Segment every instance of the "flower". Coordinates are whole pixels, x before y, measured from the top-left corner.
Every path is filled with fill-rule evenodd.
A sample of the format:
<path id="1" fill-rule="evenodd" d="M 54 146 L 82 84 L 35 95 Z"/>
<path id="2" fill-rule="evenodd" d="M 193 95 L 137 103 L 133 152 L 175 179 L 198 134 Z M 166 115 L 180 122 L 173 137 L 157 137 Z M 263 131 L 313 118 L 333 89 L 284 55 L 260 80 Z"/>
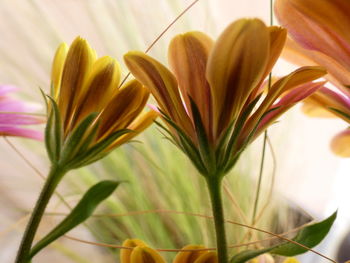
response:
<path id="1" fill-rule="evenodd" d="M 215 42 L 202 32 L 191 32 L 176 36 L 171 42 L 169 48 L 169 63 L 173 71 L 173 74 L 163 65 L 151 57 L 141 52 L 135 51 L 127 53 L 124 58 L 127 66 L 134 76 L 149 89 L 157 101 L 163 118 L 166 122 L 172 139 L 190 158 L 197 168 L 203 175 L 224 174 L 232 167 L 245 147 L 267 128 L 277 118 L 296 103 L 310 95 L 325 83 L 310 83 L 327 72 L 321 67 L 303 67 L 278 80 L 263 96 L 263 83 L 280 55 L 286 39 L 286 30 L 277 26 L 268 27 L 258 19 L 241 19 L 229 25 Z"/>
<path id="2" fill-rule="evenodd" d="M 284 55 L 290 62 L 300 65 L 321 65 L 325 67 L 329 73 L 326 77 L 336 89 L 325 87 L 321 89 L 308 98 L 303 108 L 305 113 L 312 116 L 330 116 L 330 114 L 340 117 L 350 124 L 349 112 L 350 114 L 350 92 L 349 88 L 350 82 L 350 33 L 348 29 L 350 26 L 350 19 L 348 15 L 350 11 L 350 2 L 343 0 L 336 0 L 332 1 L 322 0 L 317 1 L 307 0 L 277 0 L 275 3 L 276 14 L 281 24 L 287 28 L 292 39 L 288 39 Z M 331 143 L 331 147 L 333 152 L 342 157 L 350 157 L 350 141 L 349 130 L 346 129 L 334 137 Z M 320 106 L 324 109 L 320 111 Z M 328 110 L 328 114 L 324 113 Z"/>
<path id="3" fill-rule="evenodd" d="M 36 124 L 43 123 L 43 119 L 30 113 L 34 108 L 34 107 L 26 103 L 16 99 L 11 98 L 6 94 L 16 90 L 17 88 L 13 86 L 9 85 L 0 85 L 0 136 L 15 136 L 29 138 L 39 140 L 43 140 L 43 135 L 41 131 L 34 130 L 26 128 L 22 128 L 23 125 L 31 125 Z"/>
<path id="4" fill-rule="evenodd" d="M 113 58 L 107 56 L 96 59 L 96 53 L 83 38 L 77 37 L 69 48 L 63 42 L 57 50 L 52 67 L 51 95 L 54 106 L 49 105 L 50 118 L 47 127 L 47 146 L 50 158 L 54 161 L 71 162 L 74 158 L 79 160 L 73 167 L 78 167 L 96 161 L 116 147 L 131 139 L 151 124 L 158 114 L 152 110 L 145 113 L 141 113 L 149 97 L 149 92 L 140 82 L 133 80 L 127 82 L 119 88 L 121 75 L 119 65 Z M 63 152 L 68 148 L 69 152 Z"/>
<path id="5" fill-rule="evenodd" d="M 120 263 L 164 263 L 166 262 L 159 253 L 155 250 L 147 246 L 143 241 L 136 239 L 129 239 L 124 241 L 122 246 L 132 248 L 134 249 L 122 249 L 120 253 Z M 182 248 L 182 250 L 190 250 L 188 251 L 181 251 L 174 257 L 173 263 L 216 263 L 218 262 L 216 253 L 209 251 L 205 250 L 204 251 L 205 247 L 196 245 L 188 245 Z"/>

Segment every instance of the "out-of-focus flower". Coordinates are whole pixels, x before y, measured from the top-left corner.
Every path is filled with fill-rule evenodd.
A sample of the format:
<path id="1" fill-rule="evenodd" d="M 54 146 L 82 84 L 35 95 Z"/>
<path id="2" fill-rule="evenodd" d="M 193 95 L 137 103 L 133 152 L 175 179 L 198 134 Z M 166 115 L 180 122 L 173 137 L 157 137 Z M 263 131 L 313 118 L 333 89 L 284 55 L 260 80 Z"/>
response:
<path id="1" fill-rule="evenodd" d="M 273 257 L 269 254 L 265 254 L 261 255 L 249 261 L 248 263 L 274 263 L 275 261 Z"/>
<path id="2" fill-rule="evenodd" d="M 290 258 L 286 258 L 282 263 L 300 263 L 299 260 L 295 259 L 297 258 L 291 257 Z"/>
<path id="3" fill-rule="evenodd" d="M 293 63 L 300 65 L 321 65 L 325 67 L 329 74 L 325 77 L 338 89 L 335 91 L 325 87 L 321 89 L 308 98 L 303 108 L 304 112 L 312 116 L 318 116 L 327 117 L 331 115 L 341 117 L 350 124 L 350 92 L 349 88 L 350 82 L 350 19 L 349 15 L 350 9 L 350 2 L 345 0 L 336 0 L 332 1 L 324 0 L 315 1 L 309 0 L 277 0 L 275 3 L 276 14 L 281 24 L 287 28 L 292 39 L 288 39 L 284 53 L 284 57 Z M 350 138 L 348 128 L 334 137 L 331 144 L 332 151 L 341 157 L 350 157 Z"/>
<path id="4" fill-rule="evenodd" d="M 147 246 L 143 241 L 136 239 L 129 239 L 123 242 L 124 247 L 134 248 L 132 249 L 122 249 L 120 255 L 120 263 L 164 263 L 166 262 L 159 253 L 155 250 Z M 181 251 L 174 257 L 173 263 L 217 263 L 218 261 L 217 256 L 215 252 L 204 251 L 205 247 L 196 245 L 189 245 L 182 248 L 182 250 L 189 250 L 187 251 Z"/>
<path id="5" fill-rule="evenodd" d="M 281 53 L 286 37 L 286 30 L 279 27 L 268 27 L 261 21 L 257 19 L 241 19 L 229 25 L 216 42 L 201 32 L 192 32 L 176 36 L 172 41 L 169 48 L 169 63 L 174 73 L 170 72 L 167 68 L 154 59 L 141 52 L 130 52 L 125 55 L 125 61 L 132 74 L 150 90 L 156 99 L 174 141 L 190 158 L 202 174 L 207 175 L 218 174 L 224 174 L 234 165 L 243 149 L 282 114 L 296 103 L 316 91 L 324 83 L 309 83 L 327 73 L 322 67 L 303 67 L 280 79 L 263 95 L 263 83 Z"/>
<path id="6" fill-rule="evenodd" d="M 8 93 L 15 91 L 16 87 L 9 85 L 0 85 L 0 136 L 13 136 L 24 137 L 39 140 L 43 140 L 43 133 L 39 131 L 21 127 L 23 126 L 44 123 L 44 118 L 36 116 L 30 113 L 36 108 L 31 105 L 23 101 L 9 97 Z"/>
<path id="7" fill-rule="evenodd" d="M 52 160 L 60 160 L 60 149 L 64 150 L 65 146 L 72 148 L 71 143 L 75 143 L 73 153 L 68 154 L 70 159 L 79 158 L 78 167 L 99 159 L 111 150 L 134 137 L 151 124 L 158 114 L 152 110 L 146 113 L 142 113 L 149 96 L 149 92 L 140 82 L 133 80 L 126 83 L 120 88 L 120 71 L 118 63 L 110 57 L 106 56 L 96 59 L 96 53 L 85 40 L 78 36 L 68 49 L 67 44 L 61 44 L 56 53 L 52 69 L 51 95 L 58 106 L 54 107 L 50 105 L 50 115 L 47 132 L 47 143 L 49 155 Z M 55 116 L 59 117 L 60 127 L 55 126 Z M 58 129 L 62 130 L 61 138 L 55 138 Z M 89 153 L 85 158 L 74 156 Z M 59 116 L 55 115 L 55 108 L 59 111 Z M 67 154 L 62 153 L 65 158 Z"/>

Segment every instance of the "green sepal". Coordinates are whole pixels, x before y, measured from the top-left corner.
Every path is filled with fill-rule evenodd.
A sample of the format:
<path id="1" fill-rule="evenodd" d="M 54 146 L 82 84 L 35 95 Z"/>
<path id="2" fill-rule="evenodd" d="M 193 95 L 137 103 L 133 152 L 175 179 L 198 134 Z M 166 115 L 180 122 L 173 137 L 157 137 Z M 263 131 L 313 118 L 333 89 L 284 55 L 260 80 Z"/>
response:
<path id="1" fill-rule="evenodd" d="M 194 121 L 194 125 L 196 132 L 197 137 L 199 146 L 199 151 L 201 158 L 203 161 L 209 174 L 216 174 L 216 164 L 215 153 L 213 148 L 209 141 L 208 135 L 207 134 L 199 111 L 197 106 L 191 97 L 189 96 L 190 101 L 191 105 L 192 115 Z"/>
<path id="2" fill-rule="evenodd" d="M 319 244 L 327 235 L 337 216 L 337 212 L 334 212 L 331 216 L 324 220 L 320 222 L 313 224 L 307 226 L 300 230 L 297 234 L 292 240 L 308 248 L 312 248 Z M 308 251 L 308 249 L 293 243 L 289 242 L 283 242 L 283 243 L 267 248 L 256 250 L 247 250 L 237 254 L 231 258 L 230 263 L 242 263 L 254 258 L 260 255 L 265 253 L 269 253 L 282 256 L 286 256 L 290 257 L 298 255 L 304 253 Z"/>
<path id="3" fill-rule="evenodd" d="M 63 131 L 60 114 L 58 106 L 54 100 L 54 99 L 47 95 L 45 96 L 50 100 L 52 107 L 50 112 L 48 113 L 49 115 L 45 130 L 45 142 L 46 148 L 49 158 L 50 159 L 52 163 L 57 163 L 59 161 L 60 157 L 63 140 Z"/>
<path id="4" fill-rule="evenodd" d="M 94 144 L 94 146 L 90 147 L 74 157 L 71 161 L 66 164 L 71 169 L 75 169 L 92 163 L 102 158 L 107 155 L 106 149 L 116 140 L 120 137 L 125 134 L 134 131 L 127 129 L 122 129 L 113 133 L 106 138 L 99 142 Z"/>
<path id="5" fill-rule="evenodd" d="M 85 145 L 81 142 L 87 137 L 87 133 L 89 129 L 94 129 L 91 125 L 95 119 L 98 114 L 94 112 L 90 114 L 82 120 L 79 124 L 69 135 L 66 139 L 62 150 L 60 158 L 60 162 L 63 164 L 68 163 L 72 160 L 74 159 L 75 155 L 81 152 L 80 147 Z"/>
<path id="6" fill-rule="evenodd" d="M 223 167 L 227 167 L 227 163 L 232 159 L 233 152 L 239 135 L 243 128 L 246 121 L 249 117 L 254 108 L 260 99 L 262 95 L 259 95 L 249 104 L 245 110 L 239 117 L 237 121 L 234 125 L 233 131 L 230 138 L 229 138 L 226 149 L 222 151 L 224 152 L 221 156 L 219 161 L 221 161 L 219 167 L 227 171 L 228 170 Z"/>
<path id="7" fill-rule="evenodd" d="M 82 223 L 90 217 L 99 204 L 113 193 L 120 183 L 121 182 L 106 180 L 96 184 L 89 189 L 84 195 L 79 202 L 73 209 L 65 219 L 60 223 L 50 232 L 35 245 L 31 250 L 29 256 L 29 260 L 34 257 L 37 253 L 45 247 L 77 226 Z"/>
<path id="8" fill-rule="evenodd" d="M 197 169 L 202 175 L 204 175 L 208 174 L 208 172 L 205 167 L 202 160 L 199 152 L 197 148 L 192 141 L 188 135 L 183 132 L 181 128 L 174 122 L 163 112 L 159 109 L 161 113 L 164 120 L 171 126 L 175 129 L 179 137 L 178 141 L 179 145 L 178 145 L 181 150 L 186 154 Z"/>

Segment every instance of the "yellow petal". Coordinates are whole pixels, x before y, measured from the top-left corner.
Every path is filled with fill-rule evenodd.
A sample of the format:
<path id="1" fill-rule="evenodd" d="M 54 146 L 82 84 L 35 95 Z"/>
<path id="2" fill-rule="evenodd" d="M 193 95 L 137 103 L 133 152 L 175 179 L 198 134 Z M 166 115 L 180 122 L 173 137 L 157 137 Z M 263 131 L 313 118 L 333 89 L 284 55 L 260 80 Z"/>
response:
<path id="1" fill-rule="evenodd" d="M 291 258 L 287 258 L 281 263 L 300 263 L 296 258 L 290 257 Z"/>
<path id="2" fill-rule="evenodd" d="M 240 19 L 227 27 L 215 44 L 209 58 L 207 68 L 207 78 L 211 88 L 213 98 L 214 116 L 214 123 L 216 132 L 214 136 L 218 137 L 220 134 L 237 115 L 253 89 L 260 83 L 266 68 L 269 56 L 269 50 L 270 46 L 269 39 L 269 31 L 262 21 L 255 19 Z"/>
<path id="3" fill-rule="evenodd" d="M 149 97 L 149 93 L 147 89 L 143 87 L 141 83 L 135 80 L 131 80 L 124 85 L 117 94 L 113 97 L 109 103 L 103 111 L 100 117 L 101 122 L 99 130 L 99 137 L 101 140 L 113 132 L 118 130 L 127 128 L 130 123 L 140 114 L 146 103 Z"/>
<path id="4" fill-rule="evenodd" d="M 134 131 L 124 135 L 119 138 L 109 147 L 108 147 L 107 151 L 119 146 L 125 143 L 133 138 L 150 126 L 159 115 L 159 113 L 153 110 L 141 114 L 126 128 Z"/>
<path id="5" fill-rule="evenodd" d="M 218 263 L 218 260 L 217 253 L 212 251 L 201 255 L 199 258 L 194 261 L 194 263 Z"/>
<path id="6" fill-rule="evenodd" d="M 151 248 L 143 246 L 136 246 L 138 247 L 134 248 L 131 254 L 130 261 L 130 263 L 166 263 L 165 261 L 158 252 Z"/>
<path id="7" fill-rule="evenodd" d="M 136 51 L 127 53 L 124 57 L 125 62 L 132 74 L 144 85 L 149 89 L 157 101 L 161 109 L 191 137 L 195 139 L 194 133 L 194 129 L 191 121 L 185 110 L 177 85 L 177 81 L 171 72 L 163 65 L 154 59 L 141 52 Z"/>
<path id="8" fill-rule="evenodd" d="M 338 134 L 332 139 L 331 144 L 331 148 L 333 152 L 337 155 L 341 157 L 347 158 L 350 157 L 350 129 L 347 129 Z"/>
<path id="9" fill-rule="evenodd" d="M 83 119 L 88 115 L 93 112 L 100 112 L 106 105 L 110 100 L 113 94 L 116 94 L 117 89 L 119 84 L 120 76 L 120 71 L 118 63 L 110 57 L 106 56 L 99 59 L 95 62 L 85 84 L 78 101 L 75 116 L 77 123 Z"/>
<path id="10" fill-rule="evenodd" d="M 56 51 L 52 66 L 51 77 L 51 95 L 56 101 L 58 96 L 60 88 L 62 75 L 64 65 L 68 50 L 68 47 L 66 43 L 61 43 Z"/>
<path id="11" fill-rule="evenodd" d="M 209 252 L 204 250 L 201 250 L 197 251 L 179 251 L 174 259 L 173 263 L 192 263 L 202 255 L 206 253 L 208 253 Z M 181 249 L 186 250 L 191 250 L 202 249 L 206 248 L 204 246 L 196 245 L 188 245 L 184 247 Z"/>
<path id="12" fill-rule="evenodd" d="M 335 118 L 337 116 L 333 113 L 331 113 L 331 112 L 312 100 L 311 98 L 312 96 L 303 101 L 303 105 L 302 105 L 301 109 L 303 113 L 310 117 L 331 118 Z"/>
<path id="13" fill-rule="evenodd" d="M 142 246 L 146 246 L 146 244 L 142 241 L 138 239 L 128 239 L 124 241 L 122 245 L 124 247 L 131 247 Z M 133 250 L 129 249 L 121 249 L 120 254 L 120 263 L 130 263 L 130 257 Z"/>
<path id="14" fill-rule="evenodd" d="M 261 255 L 247 262 L 250 263 L 274 263 L 275 261 L 273 257 L 269 254 L 265 254 Z"/>
<path id="15" fill-rule="evenodd" d="M 87 41 L 79 37 L 78 36 L 70 46 L 65 62 L 64 67 L 62 74 L 62 77 L 60 93 L 58 103 L 62 116 L 64 123 L 64 127 L 66 132 L 70 129 L 69 124 L 73 116 L 73 112 L 76 106 L 77 99 L 81 93 L 84 82 L 91 68 L 94 61 L 95 56 L 87 42 Z"/>
<path id="16" fill-rule="evenodd" d="M 198 108 L 208 135 L 210 136 L 211 118 L 212 114 L 211 109 L 211 94 L 209 85 L 206 79 L 206 67 L 209 54 L 214 42 L 206 34 L 199 32 L 190 32 L 188 33 L 176 36 L 171 42 L 169 46 L 169 62 L 178 82 L 183 97 L 186 104 L 187 109 L 191 114 L 191 105 L 189 97 L 194 101 Z"/>

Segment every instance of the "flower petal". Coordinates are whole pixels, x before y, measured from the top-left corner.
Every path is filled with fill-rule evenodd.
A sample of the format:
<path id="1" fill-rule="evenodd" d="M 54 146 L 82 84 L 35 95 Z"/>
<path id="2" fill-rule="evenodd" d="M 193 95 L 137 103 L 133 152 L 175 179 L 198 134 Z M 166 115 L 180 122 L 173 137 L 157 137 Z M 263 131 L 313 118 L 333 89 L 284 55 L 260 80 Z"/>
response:
<path id="1" fill-rule="evenodd" d="M 331 143 L 331 148 L 333 152 L 337 155 L 341 157 L 345 157 L 346 158 L 350 157 L 350 129 L 347 129 L 337 134 L 333 139 Z"/>
<path id="2" fill-rule="evenodd" d="M 205 253 L 200 256 L 199 258 L 194 261 L 194 263 L 218 263 L 218 259 L 217 254 L 216 252 L 211 251 L 206 253 Z"/>
<path id="3" fill-rule="evenodd" d="M 100 112 L 107 103 L 111 98 L 113 94 L 117 92 L 120 79 L 120 71 L 118 63 L 110 57 L 106 56 L 97 60 L 94 64 L 85 84 L 85 86 L 77 104 L 77 107 L 75 115 L 76 123 L 78 123 L 83 119 L 89 114 L 93 112 Z"/>
<path id="4" fill-rule="evenodd" d="M 146 244 L 142 241 L 138 239 L 128 239 L 124 241 L 122 245 L 124 247 L 131 247 L 142 246 L 146 246 Z M 120 254 L 120 263 L 130 263 L 130 258 L 132 251 L 131 249 L 121 249 Z"/>
<path id="5" fill-rule="evenodd" d="M 177 85 L 177 81 L 171 72 L 163 65 L 154 59 L 141 52 L 134 51 L 127 53 L 124 57 L 125 62 L 132 74 L 152 92 L 160 107 L 173 120 L 184 129 L 184 130 L 190 137 L 195 138 L 193 125 L 183 105 Z"/>
<path id="6" fill-rule="evenodd" d="M 187 110 L 191 113 L 191 105 L 189 97 L 191 97 L 193 101 L 197 106 L 208 135 L 210 136 L 211 118 L 212 114 L 211 95 L 209 84 L 206 79 L 206 67 L 209 53 L 213 45 L 213 40 L 203 33 L 199 32 L 191 32 L 176 36 L 171 42 L 169 48 L 169 62 L 176 77 L 183 97 L 186 105 Z"/>
<path id="7" fill-rule="evenodd" d="M 101 114 L 99 118 L 101 121 L 98 138 L 101 139 L 107 136 L 113 132 L 118 130 L 127 128 L 128 126 L 136 117 L 143 109 L 149 97 L 149 93 L 147 89 L 143 87 L 141 83 L 135 80 L 131 80 L 124 85 L 120 90 L 111 100 Z"/>
<path id="8" fill-rule="evenodd" d="M 51 77 L 51 96 L 56 100 L 57 100 L 60 88 L 62 76 L 62 74 L 68 50 L 68 47 L 66 43 L 61 43 L 56 51 L 52 66 Z"/>
<path id="9" fill-rule="evenodd" d="M 130 263 L 166 263 L 165 261 L 158 252 L 151 248 L 143 246 L 138 246 L 134 248 L 131 254 L 130 261 Z"/>
<path id="10" fill-rule="evenodd" d="M 316 1 L 312 0 L 277 0 L 275 4 L 276 14 L 281 24 L 287 28 L 295 40 L 307 49 L 318 51 L 334 58 L 350 71 L 350 34 L 347 33 L 350 26 L 350 20 L 349 16 L 350 8 L 350 2 L 342 0 L 320 0 Z"/>
<path id="11" fill-rule="evenodd" d="M 76 106 L 76 103 L 78 98 L 82 92 L 84 82 L 91 68 L 95 58 L 95 54 L 94 53 L 88 44 L 87 41 L 79 37 L 73 41 L 70 47 L 66 58 L 62 75 L 60 94 L 58 101 L 59 108 L 61 113 L 64 124 L 65 131 L 70 130 L 69 124 L 73 116 L 73 112 Z"/>
<path id="12" fill-rule="evenodd" d="M 206 248 L 204 246 L 196 245 L 188 245 L 184 247 L 183 246 L 182 250 L 195 250 L 193 251 L 182 251 L 178 252 L 174 259 L 173 263 L 192 263 L 202 255 L 207 253 L 209 252 L 204 250 L 194 251 L 197 249 L 202 249 Z"/>
<path id="13" fill-rule="evenodd" d="M 29 138 L 37 140 L 43 140 L 43 132 L 29 129 L 17 127 L 15 126 L 0 126 L 0 136 L 13 136 Z"/>
<path id="14" fill-rule="evenodd" d="M 209 57 L 207 68 L 207 78 L 211 88 L 213 98 L 214 116 L 214 136 L 218 137 L 221 133 L 237 115 L 240 111 L 251 92 L 261 81 L 268 61 L 270 44 L 269 39 L 269 31 L 262 21 L 255 19 L 241 19 L 228 26 L 218 39 Z"/>

